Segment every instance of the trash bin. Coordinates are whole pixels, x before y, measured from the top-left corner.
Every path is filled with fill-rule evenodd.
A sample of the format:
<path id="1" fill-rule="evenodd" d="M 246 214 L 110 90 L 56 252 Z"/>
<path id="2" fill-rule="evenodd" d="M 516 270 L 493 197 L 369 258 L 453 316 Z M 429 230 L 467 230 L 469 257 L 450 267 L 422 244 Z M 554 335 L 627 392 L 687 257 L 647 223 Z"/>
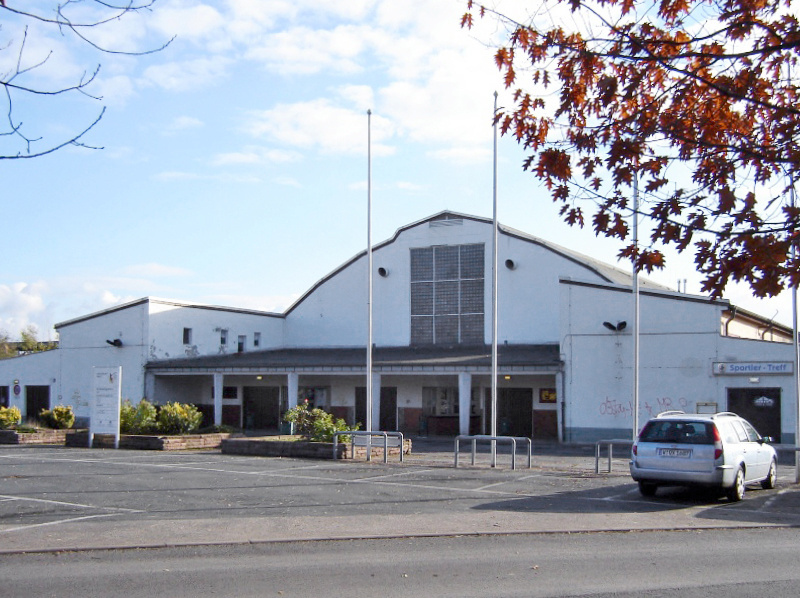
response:
<path id="1" fill-rule="evenodd" d="M 294 422 L 280 422 L 280 435 L 294 435 Z"/>

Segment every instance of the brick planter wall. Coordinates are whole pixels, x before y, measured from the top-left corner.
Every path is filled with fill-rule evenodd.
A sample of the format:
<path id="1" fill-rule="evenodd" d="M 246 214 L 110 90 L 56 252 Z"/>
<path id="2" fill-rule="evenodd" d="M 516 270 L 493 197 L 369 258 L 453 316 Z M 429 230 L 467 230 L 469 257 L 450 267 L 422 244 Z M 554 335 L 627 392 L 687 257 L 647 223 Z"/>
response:
<path id="1" fill-rule="evenodd" d="M 76 431 L 63 429 L 61 430 L 43 430 L 32 433 L 20 433 L 15 430 L 0 430 L 0 444 L 36 444 L 65 445 L 67 437 L 76 434 Z"/>
<path id="2" fill-rule="evenodd" d="M 333 443 L 298 441 L 290 441 L 274 440 L 267 438 L 230 438 L 222 442 L 221 450 L 223 454 L 251 455 L 255 456 L 333 459 Z M 350 443 L 337 443 L 337 459 L 366 459 L 366 447 L 356 447 L 353 455 Z M 372 446 L 372 457 L 383 459 L 383 445 L 379 446 Z M 390 447 L 388 450 L 389 456 L 399 458 L 400 447 Z M 404 453 L 408 455 L 411 451 L 411 440 L 404 440 Z"/>
<path id="3" fill-rule="evenodd" d="M 217 433 L 215 434 L 198 434 L 179 436 L 133 435 L 120 435 L 119 448 L 123 449 L 144 450 L 179 450 L 219 448 L 222 442 L 231 435 L 227 433 Z M 109 434 L 95 434 L 93 440 L 93 448 L 114 448 L 114 436 Z M 67 446 L 86 448 L 88 444 L 88 431 L 71 435 L 67 439 Z"/>

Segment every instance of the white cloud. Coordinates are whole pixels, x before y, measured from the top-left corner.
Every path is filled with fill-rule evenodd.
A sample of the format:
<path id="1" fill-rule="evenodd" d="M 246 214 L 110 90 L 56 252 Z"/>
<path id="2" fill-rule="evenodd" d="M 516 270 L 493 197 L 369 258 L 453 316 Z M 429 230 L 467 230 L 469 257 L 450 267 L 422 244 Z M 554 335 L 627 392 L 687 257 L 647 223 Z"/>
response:
<path id="1" fill-rule="evenodd" d="M 92 86 L 91 92 L 102 99 L 104 104 L 117 106 L 124 105 L 129 98 L 133 96 L 135 92 L 134 85 L 130 77 L 121 75 L 111 77 L 99 78 Z"/>
<path id="2" fill-rule="evenodd" d="M 220 81 L 231 63 L 229 59 L 217 56 L 205 58 L 200 58 L 182 62 L 174 62 L 148 67 L 143 74 L 145 83 L 152 84 L 171 91 L 179 91 L 184 92 L 209 86 Z"/>
<path id="3" fill-rule="evenodd" d="M 40 339 L 45 340 L 47 327 L 43 328 L 38 324 L 37 319 L 44 314 L 46 308 L 44 296 L 48 291 L 48 286 L 43 280 L 31 283 L 19 282 L 8 285 L 0 285 L 0 330 L 7 332 L 12 339 L 17 339 L 19 331 L 31 324 L 36 325 L 40 332 L 46 332 Z"/>
<path id="4" fill-rule="evenodd" d="M 261 44 L 252 46 L 245 54 L 246 58 L 261 63 L 269 70 L 280 74 L 307 75 L 323 72 L 335 72 L 349 74 L 360 72 L 362 68 L 358 58 L 368 46 L 368 41 L 374 34 L 369 27 L 345 25 L 329 30 L 298 27 L 267 36 Z"/>
<path id="5" fill-rule="evenodd" d="M 203 127 L 204 123 L 199 119 L 188 116 L 179 116 L 174 119 L 167 128 L 171 131 L 178 131 L 194 129 Z"/>
<path id="6" fill-rule="evenodd" d="M 248 147 L 238 152 L 231 152 L 218 154 L 211 161 L 212 165 L 216 166 L 239 165 L 256 165 L 272 163 L 287 163 L 299 161 L 302 156 L 297 152 L 293 151 L 256 147 Z"/>
<path id="7" fill-rule="evenodd" d="M 165 277 L 182 277 L 192 275 L 191 271 L 187 269 L 179 267 L 156 263 L 147 263 L 145 264 L 137 264 L 128 266 L 122 269 L 123 274 L 128 276 L 145 277 L 149 278 L 154 277 L 158 278 Z"/>
<path id="8" fill-rule="evenodd" d="M 181 171 L 166 171 L 154 175 L 154 179 L 161 182 L 177 182 L 200 181 L 213 181 L 225 183 L 258 184 L 262 182 L 258 176 L 245 174 L 215 173 L 205 173 Z"/>
<path id="9" fill-rule="evenodd" d="M 152 13 L 152 26 L 167 36 L 176 36 L 180 39 L 196 40 L 206 38 L 215 33 L 224 29 L 225 17 L 216 9 L 206 4 L 178 0 L 158 7 Z"/>
<path id="10" fill-rule="evenodd" d="M 366 111 L 373 108 L 375 103 L 375 95 L 372 87 L 365 85 L 347 85 L 339 87 L 334 91 L 345 103 L 350 104 L 363 111 Z"/>
<path id="11" fill-rule="evenodd" d="M 256 113 L 247 127 L 248 131 L 257 136 L 264 136 L 276 141 L 295 147 L 315 149 L 325 153 L 336 153 L 355 154 L 366 153 L 367 125 L 366 113 L 338 106 L 325 98 L 306 102 L 278 105 L 273 109 Z M 384 118 L 373 115 L 372 120 L 373 152 L 382 156 L 393 152 L 393 148 L 381 142 L 390 138 L 393 132 L 391 122 Z"/>

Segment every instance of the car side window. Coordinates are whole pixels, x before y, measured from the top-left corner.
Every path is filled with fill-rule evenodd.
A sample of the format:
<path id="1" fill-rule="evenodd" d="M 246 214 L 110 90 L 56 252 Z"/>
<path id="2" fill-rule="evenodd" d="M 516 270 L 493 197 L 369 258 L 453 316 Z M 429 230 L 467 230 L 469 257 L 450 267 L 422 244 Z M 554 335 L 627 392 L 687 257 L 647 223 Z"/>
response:
<path id="1" fill-rule="evenodd" d="M 761 438 L 761 436 L 750 423 L 746 421 L 741 421 L 742 424 L 747 434 L 749 442 L 758 442 Z"/>
<path id="2" fill-rule="evenodd" d="M 744 427 L 740 421 L 732 421 L 731 426 L 733 427 L 740 442 L 747 442 L 749 441 L 747 433 Z"/>
<path id="3" fill-rule="evenodd" d="M 735 444 L 739 442 L 738 435 L 729 422 L 718 421 L 717 426 L 725 443 L 730 444 Z"/>

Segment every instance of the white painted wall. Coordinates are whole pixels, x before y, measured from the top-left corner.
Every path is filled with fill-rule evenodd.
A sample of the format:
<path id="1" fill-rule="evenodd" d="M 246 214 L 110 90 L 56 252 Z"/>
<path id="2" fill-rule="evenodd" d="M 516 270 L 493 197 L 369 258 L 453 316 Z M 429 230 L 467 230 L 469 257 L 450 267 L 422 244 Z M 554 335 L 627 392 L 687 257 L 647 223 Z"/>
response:
<path id="1" fill-rule="evenodd" d="M 152 299 L 149 303 L 149 337 L 148 356 L 151 360 L 179 358 L 237 352 L 238 335 L 246 336 L 246 351 L 273 349 L 282 346 L 284 319 L 280 316 L 209 307 L 186 305 L 173 302 L 164 302 Z M 183 344 L 183 328 L 192 328 L 192 342 L 188 345 Z M 223 346 L 220 341 L 222 328 L 228 330 L 228 343 Z M 257 332 L 262 334 L 259 348 L 254 347 L 254 334 Z"/>
<path id="2" fill-rule="evenodd" d="M 261 332 L 261 350 L 279 347 L 283 342 L 283 317 L 256 313 L 243 310 L 216 308 L 145 298 L 128 304 L 65 322 L 59 325 L 60 347 L 53 351 L 0 361 L 0 385 L 13 386 L 13 381 L 19 379 L 21 385 L 51 385 L 51 404 L 72 405 L 77 417 L 89 417 L 89 401 L 92 390 L 92 368 L 96 366 L 122 366 L 122 397 L 135 403 L 147 396 L 143 369 L 148 360 L 237 351 L 238 334 L 247 335 L 247 350 L 252 352 L 254 332 Z M 183 327 L 192 328 L 192 346 L 183 345 Z M 219 328 L 228 328 L 228 345 L 221 348 Z M 179 392 L 181 397 L 194 397 L 197 390 L 190 387 Z M 24 412 L 24 393 L 15 398 L 12 390 L 10 394 Z M 122 340 L 122 347 L 114 347 L 105 341 Z"/>
<path id="3" fill-rule="evenodd" d="M 50 386 L 51 405 L 60 404 L 56 399 L 60 385 L 60 381 L 54 374 L 58 369 L 60 356 L 57 350 L 50 351 L 12 358 L 0 361 L 0 386 L 5 386 L 9 388 L 9 407 L 17 407 L 24 417 L 32 417 L 36 414 L 26 414 L 26 399 L 25 386 Z M 19 394 L 14 394 L 15 381 L 17 381 L 20 388 Z"/>
<path id="4" fill-rule="evenodd" d="M 499 341 L 513 343 L 553 343 L 558 341 L 559 277 L 568 276 L 599 282 L 603 280 L 596 272 L 543 246 L 515 236 L 501 233 L 498 244 Z M 410 249 L 438 245 L 485 244 L 484 320 L 485 342 L 491 343 L 492 271 L 492 225 L 486 221 L 464 220 L 424 222 L 403 230 L 392 240 L 377 247 L 373 253 L 373 341 L 379 346 L 407 346 L 410 341 Z M 365 254 L 348 263 L 332 277 L 323 280 L 293 308 L 286 318 L 286 343 L 290 347 L 327 346 L 364 346 L 367 339 L 367 259 Z M 517 266 L 513 271 L 504 266 L 506 259 L 512 259 Z M 380 268 L 388 270 L 387 278 L 377 275 Z"/>
<path id="5" fill-rule="evenodd" d="M 724 304 L 720 302 L 696 301 L 669 292 L 657 296 L 643 293 L 640 297 L 641 322 L 639 370 L 639 428 L 650 416 L 673 408 L 695 413 L 698 402 L 715 402 L 724 410 L 727 403 L 727 388 L 742 385 L 742 381 L 714 375 L 712 365 L 716 361 L 792 361 L 791 345 L 720 337 L 718 322 Z M 565 363 L 564 394 L 567 404 L 565 416 L 566 440 L 576 442 L 606 438 L 623 438 L 632 436 L 633 414 L 633 338 L 632 297 L 630 292 L 621 292 L 619 287 L 592 287 L 566 283 L 562 284 L 562 306 L 560 319 L 563 336 L 561 345 Z M 792 375 L 782 375 L 760 380 L 761 385 L 782 387 L 784 397 L 793 391 Z M 793 434 L 792 415 L 795 409 L 784 399 L 782 418 L 784 430 Z M 625 319 L 629 326 L 621 333 L 607 330 L 601 323 L 608 321 L 615 323 Z"/>

